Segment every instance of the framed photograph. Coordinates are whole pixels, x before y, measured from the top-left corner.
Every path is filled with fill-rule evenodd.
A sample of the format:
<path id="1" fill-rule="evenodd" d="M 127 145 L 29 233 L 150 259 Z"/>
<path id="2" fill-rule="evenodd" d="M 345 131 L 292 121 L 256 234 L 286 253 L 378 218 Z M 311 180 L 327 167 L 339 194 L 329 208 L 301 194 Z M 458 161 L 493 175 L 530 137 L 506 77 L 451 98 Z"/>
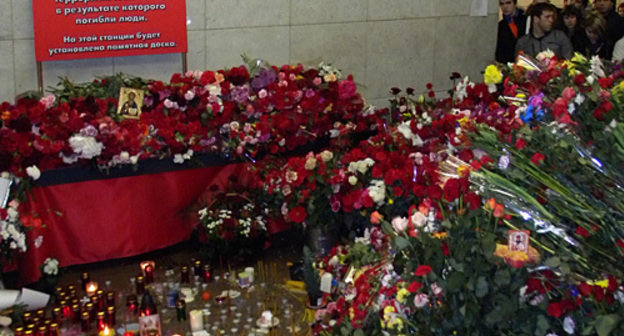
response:
<path id="1" fill-rule="evenodd" d="M 528 254 L 529 250 L 530 242 L 529 237 L 530 239 L 530 231 L 526 230 L 510 230 L 508 237 L 508 247 L 510 251 L 519 251 L 524 252 Z"/>
<path id="2" fill-rule="evenodd" d="M 120 90 L 117 114 L 121 117 L 129 119 L 139 119 L 144 99 L 144 91 L 142 90 L 124 87 L 123 86 Z"/>

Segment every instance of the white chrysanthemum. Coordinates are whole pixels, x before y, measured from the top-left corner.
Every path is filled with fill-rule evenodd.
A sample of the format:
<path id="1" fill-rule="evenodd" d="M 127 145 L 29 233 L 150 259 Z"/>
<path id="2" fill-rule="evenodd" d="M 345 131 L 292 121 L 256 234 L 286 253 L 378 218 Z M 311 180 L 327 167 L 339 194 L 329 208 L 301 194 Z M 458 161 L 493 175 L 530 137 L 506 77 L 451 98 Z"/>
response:
<path id="1" fill-rule="evenodd" d="M 385 184 L 383 180 L 373 180 L 370 186 L 369 187 L 369 194 L 373 200 L 377 205 L 382 205 L 383 201 L 384 201 L 386 192 L 385 191 Z"/>
<path id="2" fill-rule="evenodd" d="M 98 142 L 95 138 L 90 136 L 74 135 L 69 139 L 69 143 L 78 159 L 91 159 L 95 157 L 100 155 L 104 146 L 103 144 Z"/>

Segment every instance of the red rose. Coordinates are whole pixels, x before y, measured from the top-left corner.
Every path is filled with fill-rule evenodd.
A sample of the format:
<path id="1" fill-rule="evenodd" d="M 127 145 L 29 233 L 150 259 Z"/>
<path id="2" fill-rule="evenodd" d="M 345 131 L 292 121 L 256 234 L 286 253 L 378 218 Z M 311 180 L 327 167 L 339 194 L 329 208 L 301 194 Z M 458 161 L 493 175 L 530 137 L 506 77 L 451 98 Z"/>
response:
<path id="1" fill-rule="evenodd" d="M 527 143 L 524 139 L 520 138 L 516 140 L 515 146 L 520 150 L 524 149 L 527 145 Z"/>
<path id="2" fill-rule="evenodd" d="M 410 293 L 416 293 L 422 286 L 423 285 L 419 282 L 417 281 L 413 281 L 407 288 Z"/>
<path id="3" fill-rule="evenodd" d="M 307 213 L 304 207 L 302 206 L 298 206 L 294 208 L 289 211 L 288 216 L 290 220 L 296 223 L 302 223 L 307 217 Z"/>
<path id="4" fill-rule="evenodd" d="M 549 304 L 547 309 L 549 317 L 550 316 L 552 316 L 556 318 L 560 318 L 563 314 L 564 313 L 563 308 L 560 302 L 553 302 Z"/>
<path id="5" fill-rule="evenodd" d="M 591 285 L 588 285 L 585 281 L 578 286 L 579 291 L 582 295 L 586 297 L 590 296 L 593 292 L 593 289 Z"/>
<path id="6" fill-rule="evenodd" d="M 415 272 L 415 275 L 418 276 L 424 276 L 432 272 L 432 267 L 428 265 L 420 265 Z"/>
<path id="7" fill-rule="evenodd" d="M 586 83 L 586 79 L 585 75 L 581 73 L 582 74 L 577 75 L 574 79 L 574 81 L 577 86 L 581 86 Z"/>
<path id="8" fill-rule="evenodd" d="M 576 228 L 576 234 L 577 234 L 586 238 L 590 236 L 589 230 L 588 232 L 585 228 L 584 228 L 580 226 Z"/>
<path id="9" fill-rule="evenodd" d="M 532 157 L 531 160 L 535 165 L 539 165 L 545 158 L 545 155 L 541 153 L 537 152 L 539 153 L 535 153 Z"/>

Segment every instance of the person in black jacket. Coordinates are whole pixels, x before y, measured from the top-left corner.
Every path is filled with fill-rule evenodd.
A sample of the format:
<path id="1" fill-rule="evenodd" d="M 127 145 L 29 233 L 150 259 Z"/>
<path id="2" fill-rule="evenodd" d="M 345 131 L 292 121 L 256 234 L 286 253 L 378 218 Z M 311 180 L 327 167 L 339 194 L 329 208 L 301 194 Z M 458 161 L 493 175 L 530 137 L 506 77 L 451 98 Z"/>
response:
<path id="1" fill-rule="evenodd" d="M 594 0 L 594 9 L 601 14 L 607 22 L 607 31 L 605 39 L 605 46 L 606 50 L 604 54 L 607 59 L 611 59 L 613 48 L 615 44 L 624 34 L 624 19 L 615 12 L 615 0 Z"/>
<path id="2" fill-rule="evenodd" d="M 567 5 L 564 9 L 562 13 L 563 19 L 563 24 L 562 29 L 566 34 L 572 43 L 573 49 L 576 52 L 584 53 L 585 51 L 584 46 L 585 48 L 585 32 L 582 27 L 583 17 L 582 13 L 576 6 L 572 5 Z"/>
<path id="3" fill-rule="evenodd" d="M 527 18 L 523 11 L 517 7 L 517 0 L 498 0 L 503 14 L 503 18 L 498 25 L 498 33 L 495 57 L 497 62 L 506 63 L 515 61 L 515 49 L 516 41 L 525 34 Z"/>

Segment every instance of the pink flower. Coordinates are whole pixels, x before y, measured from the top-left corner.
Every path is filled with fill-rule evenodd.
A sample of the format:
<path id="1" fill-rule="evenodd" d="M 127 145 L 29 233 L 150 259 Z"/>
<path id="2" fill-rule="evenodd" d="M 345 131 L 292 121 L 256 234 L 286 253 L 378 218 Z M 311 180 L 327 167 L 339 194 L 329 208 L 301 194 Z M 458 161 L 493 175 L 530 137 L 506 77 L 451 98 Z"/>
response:
<path id="1" fill-rule="evenodd" d="M 47 109 L 52 108 L 55 102 L 55 96 L 51 94 L 47 96 L 42 98 L 41 97 L 40 103 L 42 103 L 45 107 Z"/>
<path id="2" fill-rule="evenodd" d="M 566 87 L 563 92 L 563 98 L 568 101 L 572 100 L 576 95 L 576 91 L 571 87 Z"/>
<path id="3" fill-rule="evenodd" d="M 403 233 L 407 227 L 409 223 L 408 219 L 404 217 L 395 217 L 392 221 L 392 225 L 393 227 L 397 233 Z"/>
<path id="4" fill-rule="evenodd" d="M 421 293 L 420 294 L 416 294 L 414 298 L 414 304 L 416 308 L 422 308 L 428 305 L 429 303 L 429 298 L 427 294 Z"/>

